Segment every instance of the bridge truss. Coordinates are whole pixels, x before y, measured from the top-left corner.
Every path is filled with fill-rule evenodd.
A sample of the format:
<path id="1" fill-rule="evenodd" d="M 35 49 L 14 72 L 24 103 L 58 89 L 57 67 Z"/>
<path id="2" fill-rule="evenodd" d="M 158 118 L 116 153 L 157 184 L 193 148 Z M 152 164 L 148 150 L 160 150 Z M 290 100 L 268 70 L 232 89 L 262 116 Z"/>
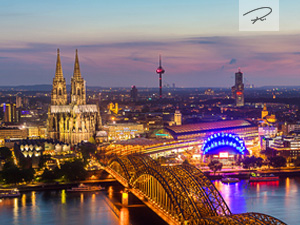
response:
<path id="1" fill-rule="evenodd" d="M 121 157 L 114 157 L 110 160 L 105 168 L 107 172 L 113 176 L 125 187 L 161 216 L 165 220 L 170 224 L 203 224 L 207 225 L 214 224 L 261 224 L 280 225 L 285 223 L 271 216 L 258 213 L 254 213 L 232 214 L 229 208 L 219 192 L 209 179 L 205 175 L 201 170 L 189 164 L 185 164 L 178 166 L 163 166 L 148 156 L 135 154 Z"/>

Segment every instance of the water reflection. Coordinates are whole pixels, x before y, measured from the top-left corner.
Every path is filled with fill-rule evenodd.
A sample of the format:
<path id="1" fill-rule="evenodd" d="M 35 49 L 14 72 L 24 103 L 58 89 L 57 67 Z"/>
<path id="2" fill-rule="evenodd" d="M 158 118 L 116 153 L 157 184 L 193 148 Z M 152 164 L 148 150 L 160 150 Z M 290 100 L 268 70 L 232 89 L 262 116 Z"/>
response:
<path id="1" fill-rule="evenodd" d="M 119 220 L 116 216 L 110 209 L 104 200 L 101 193 L 94 193 L 96 194 L 86 193 L 82 194 L 80 193 L 68 194 L 63 190 L 61 191 L 33 192 L 29 192 L 22 194 L 20 198 L 6 199 L 0 199 L 0 224 L 11 225 L 32 224 L 47 225 L 51 225 L 55 224 L 60 225 L 83 224 L 119 224 Z"/>
<path id="2" fill-rule="evenodd" d="M 120 210 L 120 217 L 119 224 L 122 225 L 128 225 L 130 224 L 129 221 L 130 223 L 129 218 L 129 211 L 127 207 L 122 207 Z"/>
<path id="3" fill-rule="evenodd" d="M 108 195 L 109 199 L 112 199 L 113 197 L 113 186 L 109 186 L 108 191 Z"/>
<path id="4" fill-rule="evenodd" d="M 80 195 L 80 200 L 82 206 L 84 202 L 84 194 L 82 192 Z"/>
<path id="5" fill-rule="evenodd" d="M 63 190 L 61 192 L 61 202 L 62 204 L 66 204 L 66 192 L 67 191 Z"/>
<path id="6" fill-rule="evenodd" d="M 299 209 L 300 211 L 300 193 L 297 191 L 300 186 L 300 178 L 286 178 L 278 181 L 262 182 L 253 182 L 249 183 L 245 179 L 235 184 L 223 184 L 218 181 L 213 182 L 222 195 L 233 213 L 254 212 L 259 212 L 275 216 L 288 224 L 300 224 Z"/>
<path id="7" fill-rule="evenodd" d="M 63 191 L 29 192 L 22 194 L 21 198 L 9 199 L 0 199 L 0 224 L 7 225 L 35 224 L 44 225 L 51 225 L 55 224 L 60 225 L 87 224 L 91 225 L 95 224 L 127 224 L 130 218 L 130 223 L 134 225 L 139 224 L 162 224 L 160 219 L 146 207 L 131 207 L 135 204 L 141 204 L 129 196 L 130 208 L 121 208 L 121 191 L 124 187 L 116 186 L 111 186 L 107 188 L 107 193 L 103 192 L 93 193 L 68 193 Z M 289 178 L 274 182 L 269 182 L 249 183 L 243 180 L 235 184 L 224 184 L 218 181 L 213 182 L 222 195 L 233 213 L 255 212 L 259 212 L 272 215 L 284 221 L 288 224 L 300 224 L 300 219 L 299 215 L 300 207 L 300 193 L 298 190 L 300 186 L 300 178 Z M 119 202 L 116 205 L 120 211 L 120 219 L 112 212 L 111 207 L 107 203 L 109 200 Z"/>
<path id="8" fill-rule="evenodd" d="M 245 198 L 244 199 L 243 195 L 240 195 L 240 190 L 245 189 L 245 185 L 248 185 L 240 182 L 237 183 L 225 184 L 220 181 L 215 181 L 214 184 L 221 194 L 223 198 L 233 213 L 234 212 L 236 211 L 241 212 L 246 212 L 247 210 L 247 206 Z"/>
<path id="9" fill-rule="evenodd" d="M 18 198 L 14 198 L 16 199 L 13 199 L 13 205 L 14 203 L 13 208 L 13 219 L 15 224 L 19 223 L 18 222 L 19 216 L 19 211 Z"/>

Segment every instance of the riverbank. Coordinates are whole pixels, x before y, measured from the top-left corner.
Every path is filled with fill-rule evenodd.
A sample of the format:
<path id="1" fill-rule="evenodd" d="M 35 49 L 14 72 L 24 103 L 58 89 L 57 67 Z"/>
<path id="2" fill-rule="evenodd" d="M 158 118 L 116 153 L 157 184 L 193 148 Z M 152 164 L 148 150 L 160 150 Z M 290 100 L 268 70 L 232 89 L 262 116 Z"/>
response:
<path id="1" fill-rule="evenodd" d="M 215 174 L 211 173 L 213 172 L 206 171 L 204 172 L 208 177 L 209 179 L 214 180 L 219 180 L 223 178 L 224 176 L 228 176 L 241 179 L 249 179 L 251 173 L 268 174 L 273 174 L 280 177 L 295 177 L 299 176 L 300 178 L 300 168 L 286 168 L 284 169 L 262 169 L 256 170 L 258 169 L 246 170 L 237 170 L 231 169 L 233 170 L 220 171 Z"/>
<path id="2" fill-rule="evenodd" d="M 211 180 L 221 180 L 225 176 L 227 176 L 242 179 L 249 179 L 251 173 L 268 174 L 273 174 L 280 177 L 295 177 L 300 176 L 300 168 L 287 168 L 283 169 L 263 169 L 259 170 L 255 169 L 250 170 L 238 169 L 233 169 L 222 171 L 220 171 L 215 174 L 209 171 L 203 171 L 207 177 Z M 0 185 L 0 189 L 6 189 L 17 188 L 21 191 L 19 192 L 33 191 L 54 190 L 58 190 L 71 188 L 77 186 L 81 183 L 88 184 L 100 184 L 105 187 L 117 181 L 111 178 L 106 179 L 89 180 L 70 182 L 62 182 L 42 183 L 42 182 L 23 185 Z"/>
<path id="3" fill-rule="evenodd" d="M 20 192 L 34 191 L 53 190 L 58 190 L 71 188 L 77 186 L 82 183 L 85 184 L 100 184 L 105 187 L 106 186 L 111 185 L 109 184 L 113 183 L 117 181 L 114 179 L 102 179 L 98 180 L 89 180 L 70 182 L 66 182 L 42 183 L 41 182 L 37 183 L 22 185 L 6 185 L 4 186 L 0 185 L 0 189 L 5 189 L 18 188 Z"/>

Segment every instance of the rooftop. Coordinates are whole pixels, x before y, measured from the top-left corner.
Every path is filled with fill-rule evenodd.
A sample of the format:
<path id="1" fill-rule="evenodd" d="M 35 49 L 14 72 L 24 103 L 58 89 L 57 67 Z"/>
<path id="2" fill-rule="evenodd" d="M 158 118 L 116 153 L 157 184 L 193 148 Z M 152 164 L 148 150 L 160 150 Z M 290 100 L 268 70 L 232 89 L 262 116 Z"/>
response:
<path id="1" fill-rule="evenodd" d="M 254 126 L 253 124 L 248 121 L 244 120 L 232 120 L 228 121 L 208 122 L 202 123 L 192 124 L 177 126 L 171 126 L 166 127 L 167 130 L 173 133 L 175 133 L 175 135 L 186 133 L 197 132 L 203 132 L 213 130 L 226 129 L 230 128 L 249 127 Z"/>

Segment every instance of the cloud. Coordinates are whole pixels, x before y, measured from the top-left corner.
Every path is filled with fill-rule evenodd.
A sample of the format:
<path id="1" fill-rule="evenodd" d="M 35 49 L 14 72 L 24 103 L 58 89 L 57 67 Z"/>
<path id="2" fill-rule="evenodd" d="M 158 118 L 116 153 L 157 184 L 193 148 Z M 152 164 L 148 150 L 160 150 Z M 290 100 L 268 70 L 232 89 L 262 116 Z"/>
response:
<path id="1" fill-rule="evenodd" d="M 236 64 L 237 60 L 233 58 L 234 59 L 231 59 L 229 63 L 230 65 L 235 64 Z"/>
<path id="2" fill-rule="evenodd" d="M 161 52 L 163 59 L 163 65 L 166 70 L 165 78 L 170 83 L 181 83 L 187 86 L 230 86 L 232 82 L 230 78 L 237 68 L 236 64 L 241 67 L 247 78 L 257 86 L 270 82 L 282 82 L 282 73 L 288 78 L 283 81 L 287 83 L 297 77 L 296 73 L 300 70 L 300 63 L 298 55 L 300 55 L 300 46 L 298 46 L 299 35 L 278 36 L 222 36 L 181 38 L 175 38 L 166 40 L 143 41 L 84 43 L 66 45 L 49 43 L 32 43 L 12 42 L 8 45 L 0 46 L 0 61 L 1 65 L 0 82 L 4 84 L 10 79 L 15 79 L 9 82 L 32 82 L 33 78 L 40 77 L 38 82 L 43 83 L 51 81 L 55 68 L 56 48 L 60 47 L 64 73 L 67 79 L 72 75 L 75 49 L 78 48 L 82 73 L 88 84 L 107 86 L 128 86 L 134 84 L 140 86 L 156 86 L 155 71 L 158 61 L 158 56 Z M 28 78 L 23 80 L 18 79 L 18 75 Z M 6 74 L 11 74 L 10 78 Z"/>

